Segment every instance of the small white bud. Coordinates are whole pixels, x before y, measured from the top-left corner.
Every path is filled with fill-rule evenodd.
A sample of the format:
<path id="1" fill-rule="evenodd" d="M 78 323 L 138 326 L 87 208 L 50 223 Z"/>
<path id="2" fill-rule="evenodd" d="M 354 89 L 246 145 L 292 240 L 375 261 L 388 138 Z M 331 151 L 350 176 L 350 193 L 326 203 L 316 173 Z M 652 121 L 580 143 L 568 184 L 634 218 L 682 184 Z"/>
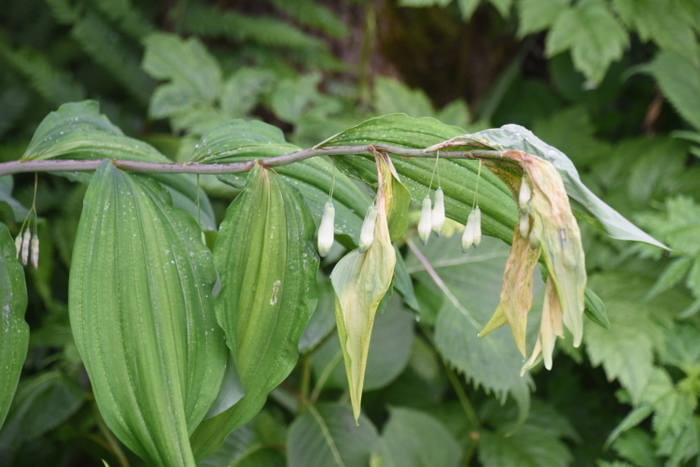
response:
<path id="1" fill-rule="evenodd" d="M 522 238 L 528 239 L 529 233 L 530 221 L 530 217 L 528 213 L 521 213 L 519 223 L 519 232 Z"/>
<path id="2" fill-rule="evenodd" d="M 34 234 L 31 239 L 31 263 L 34 269 L 38 269 L 39 253 L 39 240 L 38 235 Z"/>
<path id="3" fill-rule="evenodd" d="M 418 226 L 418 231 L 419 237 L 424 246 L 427 244 L 432 228 L 432 218 L 431 201 L 427 194 L 422 203 L 422 207 L 421 214 Z"/>
<path id="4" fill-rule="evenodd" d="M 332 247 L 334 240 L 334 221 L 335 209 L 333 204 L 331 201 L 327 201 L 324 207 L 324 211 L 318 232 L 317 244 L 320 257 L 325 257 Z"/>
<path id="5" fill-rule="evenodd" d="M 519 192 L 519 206 L 522 211 L 528 211 L 528 207 L 527 205 L 531 198 L 532 194 L 531 188 L 525 177 L 523 175 Z"/>
<path id="6" fill-rule="evenodd" d="M 445 221 L 444 195 L 442 188 L 438 188 L 435 193 L 435 203 L 432 212 L 432 230 L 439 236 L 441 235 L 443 226 Z"/>
<path id="7" fill-rule="evenodd" d="M 481 239 L 481 217 L 480 208 L 477 206 L 469 215 L 462 239 L 462 249 L 465 253 L 472 245 L 479 246 Z"/>
<path id="8" fill-rule="evenodd" d="M 16 259 L 19 259 L 20 254 L 22 245 L 22 236 L 21 232 L 17 235 L 15 239 L 16 255 Z"/>
<path id="9" fill-rule="evenodd" d="M 368 209 L 361 229 L 360 240 L 358 250 L 360 253 L 364 253 L 369 248 L 373 242 L 377 215 L 377 209 L 375 205 L 370 205 Z"/>
<path id="10" fill-rule="evenodd" d="M 22 264 L 26 266 L 28 263 L 28 259 L 30 246 L 31 234 L 29 227 L 24 233 L 23 237 L 22 246 L 21 256 L 22 260 Z"/>

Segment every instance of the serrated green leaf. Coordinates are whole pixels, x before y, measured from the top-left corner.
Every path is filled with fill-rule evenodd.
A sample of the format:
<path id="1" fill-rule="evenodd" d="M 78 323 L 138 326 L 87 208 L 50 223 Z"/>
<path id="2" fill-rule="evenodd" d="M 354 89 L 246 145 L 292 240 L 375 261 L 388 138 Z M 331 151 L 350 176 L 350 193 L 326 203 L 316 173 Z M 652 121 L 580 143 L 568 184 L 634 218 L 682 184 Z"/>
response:
<path id="1" fill-rule="evenodd" d="M 218 449 L 228 433 L 246 423 L 257 414 L 267 399 L 268 393 L 287 377 L 297 362 L 299 341 L 316 305 L 318 259 L 313 242 L 315 227 L 307 208 L 298 192 L 272 171 L 256 165 L 247 182 L 246 189 L 230 206 L 218 234 L 214 251 L 214 258 L 221 280 L 221 290 L 216 300 L 216 315 L 227 336 L 227 343 L 238 362 L 238 373 L 245 389 L 245 395 L 236 405 L 220 414 L 203 422 L 192 436 L 193 449 L 199 459 Z"/>
<path id="2" fill-rule="evenodd" d="M 375 79 L 375 98 L 373 102 L 375 110 L 378 114 L 388 114 L 401 112 L 413 117 L 428 117 L 433 116 L 434 112 L 431 102 L 421 89 L 413 90 L 404 84 L 393 78 L 380 76 Z"/>
<path id="3" fill-rule="evenodd" d="M 646 296 L 647 300 L 653 299 L 661 293 L 671 288 L 680 282 L 681 279 L 685 276 L 693 262 L 693 258 L 689 256 L 683 256 L 673 261 L 666 267 L 652 287 L 648 292 Z"/>
<path id="4" fill-rule="evenodd" d="M 690 60 L 695 59 L 698 49 L 695 33 L 693 29 L 697 24 L 697 18 L 686 14 L 682 7 L 683 1 L 671 0 L 660 4 L 653 0 L 613 0 L 612 7 L 625 23 L 638 32 L 640 37 L 644 41 L 653 40 L 660 48 L 675 51 Z"/>
<path id="5" fill-rule="evenodd" d="M 74 159 L 118 159 L 136 161 L 169 163 L 173 162 L 147 143 L 125 136 L 121 130 L 110 122 L 108 118 L 99 112 L 99 103 L 89 100 L 80 102 L 64 104 L 58 110 L 48 114 L 37 128 L 29 145 L 20 160 L 44 160 L 57 158 Z M 186 174 L 153 174 L 152 177 L 167 186 L 173 196 L 175 204 L 190 211 L 200 222 L 204 230 L 215 230 L 216 226 L 213 210 L 207 196 L 197 188 L 195 176 Z"/>
<path id="6" fill-rule="evenodd" d="M 223 377 L 227 355 L 223 333 L 215 321 L 212 291 L 216 278 L 211 252 L 201 242 L 199 229 L 189 215 L 172 207 L 170 198 L 158 183 L 146 176 L 125 174 L 106 161 L 99 166 L 88 188 L 74 247 L 69 286 L 70 319 L 75 341 L 90 377 L 95 397 L 105 422 L 120 440 L 140 456 L 153 465 L 195 465 L 188 437 L 206 414 L 217 395 Z"/>
<path id="7" fill-rule="evenodd" d="M 377 316 L 373 327 L 367 362 L 364 383 L 364 390 L 374 390 L 384 387 L 396 379 L 406 367 L 410 356 L 414 333 L 413 328 L 414 319 L 412 314 L 405 309 L 398 298 L 392 297 L 388 302 L 385 311 Z M 312 363 L 314 372 L 318 380 L 327 378 L 323 388 L 345 388 L 347 384 L 346 372 L 341 363 L 342 352 L 337 336 L 332 336 L 315 351 L 312 356 Z"/>
<path id="8" fill-rule="evenodd" d="M 550 30 L 546 40 L 546 53 L 549 58 L 567 50 L 571 50 L 574 66 L 596 85 L 602 81 L 609 65 L 613 62 L 621 58 L 624 50 L 628 44 L 628 38 L 627 34 L 602 0 L 583 0 L 559 15 Z"/>
<path id="9" fill-rule="evenodd" d="M 354 416 L 357 422 L 360 415 L 362 394 L 371 335 L 377 309 L 390 286 L 396 261 L 396 254 L 390 239 L 387 221 L 387 206 L 386 187 L 392 180 L 386 180 L 380 183 L 376 204 L 377 213 L 374 231 L 374 239 L 367 251 L 352 250 L 337 263 L 330 276 L 336 296 L 336 319 L 341 347 L 343 354 Z"/>
<path id="10" fill-rule="evenodd" d="M 661 465 L 655 454 L 655 446 L 652 437 L 644 430 L 638 428 L 632 429 L 622 434 L 612 447 L 621 457 L 629 460 L 635 465 L 641 467 L 657 467 Z"/>
<path id="11" fill-rule="evenodd" d="M 0 314 L 0 359 L 3 363 L 2 379 L 0 377 L 0 429 L 5 419 L 16 390 L 20 375 L 27 353 L 29 338 L 29 326 L 24 320 L 24 316 L 27 306 L 27 294 L 23 268 L 16 258 L 15 244 L 8 229 L 4 224 L 0 223 L 0 305 L 1 309 Z"/>
<path id="12" fill-rule="evenodd" d="M 664 336 L 663 329 L 659 323 L 663 316 L 658 308 L 658 303 L 641 304 L 649 285 L 637 277 L 621 274 L 595 275 L 589 282 L 592 288 L 598 291 L 605 302 L 610 320 L 610 329 L 606 330 L 597 326 L 587 326 L 585 336 L 586 350 L 594 366 L 602 365 L 609 380 L 617 379 L 624 388 L 628 390 L 634 402 L 638 402 L 653 372 L 654 352 L 663 350 Z"/>
<path id="13" fill-rule="evenodd" d="M 539 32 L 551 27 L 556 21 L 559 15 L 567 9 L 571 0 L 520 0 L 516 5 L 518 9 L 519 17 L 519 22 L 518 35 L 522 37 L 528 34 Z"/>
<path id="14" fill-rule="evenodd" d="M 385 144 L 408 148 L 424 149 L 461 133 L 462 129 L 444 124 L 431 118 L 413 118 L 403 114 L 392 114 L 367 120 L 318 144 L 317 148 L 331 146 L 352 145 Z M 514 226 L 517 221 L 517 208 L 510 192 L 496 176 L 483 170 L 479 184 L 479 203 L 482 214 L 482 230 L 484 234 L 494 236 L 510 243 Z M 461 223 L 465 222 L 467 215 L 473 204 L 479 164 L 475 161 L 440 159 L 438 167 L 441 183 L 445 196 L 445 209 L 448 217 Z M 419 204 L 426 194 L 435 170 L 435 162 L 431 160 L 392 157 L 392 161 L 405 186 L 409 189 L 413 201 Z M 363 157 L 352 156 L 348 157 L 336 157 L 337 164 L 370 184 L 376 183 L 376 170 L 374 161 Z"/>
<path id="15" fill-rule="evenodd" d="M 158 32 L 149 35 L 144 39 L 145 51 L 142 65 L 145 71 L 154 78 L 162 80 L 168 80 L 172 89 L 176 89 L 182 93 L 182 101 L 187 104 L 200 103 L 211 103 L 221 94 L 222 82 L 221 71 L 217 62 L 197 38 L 183 39 L 176 35 Z"/>
<path id="16" fill-rule="evenodd" d="M 293 79 L 285 79 L 280 82 L 270 96 L 270 106 L 272 110 L 278 118 L 289 123 L 296 123 L 318 96 L 318 92 L 317 87 L 321 79 L 320 74 L 315 73 L 313 74 L 299 76 Z"/>
<path id="17" fill-rule="evenodd" d="M 503 272 L 508 254 L 508 247 L 495 239 L 484 238 L 478 248 L 462 254 L 460 239 L 456 237 L 434 239 L 426 246 L 417 246 L 447 289 L 441 291 L 448 294 L 439 312 L 435 328 L 435 344 L 445 359 L 458 369 L 476 386 L 482 386 L 504 401 L 509 393 L 524 404 L 521 408 L 521 415 L 526 415 L 532 381 L 530 375 L 520 376 L 523 360 L 508 330 L 500 329 L 480 339 L 477 335 L 498 304 Z M 433 276 L 426 271 L 425 266 L 414 254 L 407 257 L 407 268 L 419 283 L 435 288 Z M 543 288 L 540 280 L 539 287 Z"/>
<path id="18" fill-rule="evenodd" d="M 288 466 L 293 467 L 337 467 L 364 466 L 368 465 L 372 454 L 379 451 L 380 447 L 379 435 L 371 421 L 361 414 L 356 427 L 350 407 L 334 404 L 307 405 L 305 412 L 292 423 L 289 430 L 287 441 L 287 450 Z"/>
<path id="19" fill-rule="evenodd" d="M 700 254 L 700 244 L 697 240 L 700 235 L 700 205 L 688 196 L 677 196 L 671 198 L 667 198 L 665 204 L 665 212 L 638 213 L 636 217 L 637 221 L 663 240 L 667 242 L 673 250 L 695 256 Z"/>
<path id="20" fill-rule="evenodd" d="M 513 0 L 488 0 L 493 5 L 503 18 L 508 18 L 510 10 Z"/>
<path id="21" fill-rule="evenodd" d="M 225 82 L 220 100 L 223 112 L 230 118 L 242 118 L 248 116 L 263 95 L 271 90 L 275 81 L 275 76 L 267 69 L 255 67 L 241 67 L 234 72 Z"/>
<path id="22" fill-rule="evenodd" d="M 382 440 L 384 448 L 384 467 L 422 467 L 430 465 L 449 467 L 460 465 L 462 449 L 447 428 L 434 418 L 424 413 L 405 408 L 389 408 L 390 417 L 382 434 Z"/>
<path id="23" fill-rule="evenodd" d="M 457 148 L 461 146 L 485 146 L 489 148 L 500 150 L 520 150 L 539 157 L 551 163 L 557 170 L 562 177 L 568 195 L 575 201 L 572 208 L 585 216 L 594 218 L 611 237 L 622 240 L 631 240 L 647 243 L 665 249 L 669 248 L 641 230 L 601 200 L 589 189 L 582 182 L 574 165 L 568 157 L 560 151 L 544 142 L 524 127 L 513 124 L 509 124 L 497 129 L 491 129 L 468 135 L 457 137 L 436 147 Z"/>

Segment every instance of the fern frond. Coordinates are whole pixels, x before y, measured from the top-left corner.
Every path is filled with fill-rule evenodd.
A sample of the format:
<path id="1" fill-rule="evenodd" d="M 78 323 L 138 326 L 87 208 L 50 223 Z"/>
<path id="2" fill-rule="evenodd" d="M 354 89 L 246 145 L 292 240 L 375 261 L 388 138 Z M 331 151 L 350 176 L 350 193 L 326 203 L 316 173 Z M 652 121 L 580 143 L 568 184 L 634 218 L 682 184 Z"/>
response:
<path id="1" fill-rule="evenodd" d="M 31 88 L 47 101 L 56 106 L 66 102 L 84 100 L 86 94 L 82 85 L 74 80 L 72 75 L 56 68 L 52 64 L 43 53 L 27 48 L 16 50 L 12 49 L 5 44 L 0 43 L 0 56 L 7 65 L 14 69 L 28 80 Z"/>
<path id="2" fill-rule="evenodd" d="M 129 0 L 92 0 L 92 3 L 100 13 L 101 13 L 108 19 L 118 25 L 119 29 L 128 35 L 138 39 L 143 37 L 152 32 L 156 29 L 154 25 L 143 13 L 143 9 L 134 7 Z"/>
<path id="3" fill-rule="evenodd" d="M 188 32 L 204 36 L 223 36 L 238 42 L 250 42 L 268 46 L 282 47 L 292 49 L 321 49 L 325 46 L 322 41 L 307 34 L 288 24 L 270 17 L 260 17 L 248 16 L 232 12 L 225 12 L 216 8 L 200 6 L 190 8 L 183 19 L 183 28 Z"/>
<path id="4" fill-rule="evenodd" d="M 124 36 L 117 33 L 108 24 L 95 14 L 89 12 L 85 17 L 79 20 L 72 29 L 72 35 L 86 53 L 92 57 L 94 61 L 106 70 L 136 98 L 143 104 L 147 103 L 156 83 L 141 69 L 139 53 L 136 47 L 131 47 Z"/>
<path id="5" fill-rule="evenodd" d="M 275 7 L 286 14 L 290 16 L 300 24 L 314 28 L 324 32 L 334 37 L 340 38 L 348 36 L 349 31 L 345 23 L 338 18 L 330 9 L 323 5 L 319 4 L 313 0 L 271 0 Z"/>

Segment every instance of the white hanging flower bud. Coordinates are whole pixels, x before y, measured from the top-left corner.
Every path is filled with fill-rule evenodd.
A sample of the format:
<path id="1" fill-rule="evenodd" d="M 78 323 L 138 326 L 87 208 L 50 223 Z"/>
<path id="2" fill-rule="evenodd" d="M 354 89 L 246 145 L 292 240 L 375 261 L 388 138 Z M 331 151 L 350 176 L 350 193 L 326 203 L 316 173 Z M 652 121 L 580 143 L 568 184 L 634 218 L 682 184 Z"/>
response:
<path id="1" fill-rule="evenodd" d="M 432 230 L 439 236 L 441 235 L 443 226 L 445 221 L 444 192 L 440 186 L 435 193 L 435 203 L 432 212 Z"/>
<path id="2" fill-rule="evenodd" d="M 34 269 L 38 269 L 39 253 L 39 239 L 35 232 L 31 239 L 31 263 Z"/>
<path id="3" fill-rule="evenodd" d="M 377 209 L 375 205 L 370 205 L 368 209 L 361 229 L 360 240 L 358 250 L 360 253 L 364 253 L 369 248 L 373 242 L 377 215 Z"/>
<path id="4" fill-rule="evenodd" d="M 480 208 L 477 206 L 469 215 L 462 239 L 462 249 L 465 253 L 472 245 L 479 246 L 481 239 L 481 215 Z"/>
<path id="5" fill-rule="evenodd" d="M 24 233 L 22 243 L 22 248 L 21 252 L 22 264 L 26 266 L 28 263 L 28 258 L 30 246 L 31 234 L 29 227 Z"/>
<path id="6" fill-rule="evenodd" d="M 424 246 L 427 244 L 432 228 L 432 218 L 431 201 L 427 194 L 422 203 L 422 207 L 421 214 L 418 226 L 418 231 L 419 237 Z"/>
<path id="7" fill-rule="evenodd" d="M 528 239 L 529 233 L 530 221 L 530 217 L 528 213 L 521 213 L 519 223 L 519 232 L 522 238 Z"/>
<path id="8" fill-rule="evenodd" d="M 532 197 L 532 191 L 530 186 L 525 177 L 523 175 L 519 192 L 519 206 L 522 211 L 528 211 L 528 203 Z"/>
<path id="9" fill-rule="evenodd" d="M 17 235 L 15 239 L 16 255 L 16 259 L 19 259 L 20 254 L 22 245 L 22 236 L 21 232 Z"/>
<path id="10" fill-rule="evenodd" d="M 318 248 L 318 252 L 321 257 L 325 257 L 332 247 L 334 240 L 334 223 L 335 209 L 332 201 L 327 201 L 324 207 L 324 211 L 318 232 L 317 244 Z"/>

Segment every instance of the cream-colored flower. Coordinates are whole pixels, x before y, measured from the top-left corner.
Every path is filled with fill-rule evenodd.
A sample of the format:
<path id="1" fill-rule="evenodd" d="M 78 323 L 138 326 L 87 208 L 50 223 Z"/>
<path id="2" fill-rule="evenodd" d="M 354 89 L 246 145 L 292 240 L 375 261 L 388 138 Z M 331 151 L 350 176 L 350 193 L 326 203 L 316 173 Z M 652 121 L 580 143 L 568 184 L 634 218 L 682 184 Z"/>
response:
<path id="1" fill-rule="evenodd" d="M 335 209 L 332 201 L 327 201 L 324 207 L 324 211 L 319 228 L 317 242 L 318 250 L 320 257 L 325 257 L 332 247 L 334 240 L 334 223 Z"/>
<path id="2" fill-rule="evenodd" d="M 363 224 L 361 228 L 360 239 L 358 249 L 360 253 L 364 253 L 372 244 L 374 240 L 374 234 L 377 216 L 377 207 L 374 205 L 369 205 Z"/>
<path id="3" fill-rule="evenodd" d="M 431 202 L 430 198 L 427 194 L 423 200 L 421 214 L 418 226 L 418 231 L 419 237 L 424 246 L 426 245 L 430 236 L 432 229 L 432 215 Z"/>
<path id="4" fill-rule="evenodd" d="M 479 207 L 477 205 L 469 215 L 462 238 L 462 249 L 465 253 L 471 246 L 478 246 L 481 241 L 481 212 Z"/>
<path id="5" fill-rule="evenodd" d="M 442 233 L 442 231 L 445 220 L 444 193 L 440 186 L 435 193 L 435 201 L 434 206 L 432 210 L 432 229 L 439 237 Z"/>

